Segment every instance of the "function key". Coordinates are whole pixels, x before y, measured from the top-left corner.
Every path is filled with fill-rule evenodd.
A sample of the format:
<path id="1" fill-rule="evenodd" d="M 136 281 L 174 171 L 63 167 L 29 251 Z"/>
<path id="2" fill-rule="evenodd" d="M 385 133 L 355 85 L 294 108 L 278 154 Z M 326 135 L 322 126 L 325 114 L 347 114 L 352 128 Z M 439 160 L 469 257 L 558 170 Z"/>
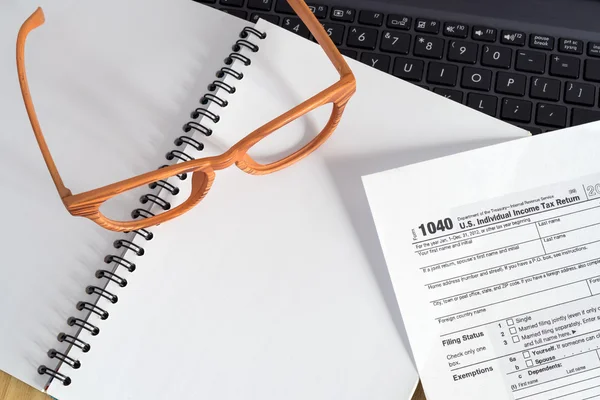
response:
<path id="1" fill-rule="evenodd" d="M 409 30 L 412 22 L 412 18 L 407 16 L 394 14 L 389 14 L 387 20 L 387 27 L 396 29 Z"/>
<path id="2" fill-rule="evenodd" d="M 333 7 L 331 13 L 331 19 L 335 21 L 349 22 L 353 22 L 355 18 L 355 10 L 353 9 L 348 8 L 344 7 Z"/>
<path id="3" fill-rule="evenodd" d="M 452 22 L 447 22 L 444 26 L 444 35 L 452 37 L 463 38 L 467 38 L 468 34 L 468 26 L 464 24 Z"/>
<path id="4" fill-rule="evenodd" d="M 360 11 L 359 16 L 358 22 L 362 24 L 376 26 L 381 26 L 383 23 L 383 14 L 378 12 L 370 11 Z"/>
<path id="5" fill-rule="evenodd" d="M 576 54 L 583 54 L 583 43 L 581 40 L 571 39 L 565 39 L 561 38 L 559 41 L 559 45 L 558 50 L 561 52 Z"/>
<path id="6" fill-rule="evenodd" d="M 530 47 L 538 49 L 550 50 L 554 50 L 554 43 L 555 39 L 547 35 L 530 34 L 530 39 L 530 44 L 529 42 Z"/>
<path id="7" fill-rule="evenodd" d="M 600 57 L 600 43 L 589 42 L 588 45 L 587 53 L 589 56 L 596 57 Z"/>
<path id="8" fill-rule="evenodd" d="M 323 19 L 327 17 L 327 11 L 328 7 L 324 5 L 310 4 L 308 6 L 309 8 L 318 19 Z"/>
<path id="9" fill-rule="evenodd" d="M 497 30 L 494 28 L 490 28 L 478 26 L 475 26 L 472 31 L 472 38 L 475 40 L 479 40 L 489 42 L 493 42 L 496 40 Z"/>
<path id="10" fill-rule="evenodd" d="M 290 14 L 296 14 L 288 3 L 287 0 L 277 0 L 275 8 L 275 11 L 279 13 Z"/>
<path id="11" fill-rule="evenodd" d="M 429 33 L 434 34 L 438 34 L 440 25 L 439 21 L 420 18 L 416 20 L 415 30 L 418 32 Z"/>
<path id="12" fill-rule="evenodd" d="M 273 0 L 248 0 L 248 5 L 247 5 L 249 9 L 265 11 L 270 11 L 272 6 Z"/>
<path id="13" fill-rule="evenodd" d="M 241 7 L 243 6 L 244 0 L 220 0 L 219 2 L 220 4 L 228 6 Z"/>
<path id="14" fill-rule="evenodd" d="M 501 43 L 504 44 L 520 46 L 524 46 L 526 37 L 525 33 L 515 31 L 503 30 L 501 37 Z"/>

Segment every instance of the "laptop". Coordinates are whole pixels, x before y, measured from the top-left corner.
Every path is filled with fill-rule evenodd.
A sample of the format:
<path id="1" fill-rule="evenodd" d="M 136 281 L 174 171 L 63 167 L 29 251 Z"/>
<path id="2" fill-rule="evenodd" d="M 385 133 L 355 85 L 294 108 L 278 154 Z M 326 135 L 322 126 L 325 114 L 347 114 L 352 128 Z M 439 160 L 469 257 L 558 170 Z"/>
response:
<path id="1" fill-rule="evenodd" d="M 600 0 L 381 0 L 319 0 L 319 2 L 307 2 L 341 52 L 370 66 L 494 117 L 519 126 L 535 134 L 600 120 Z M 311 40 L 308 30 L 295 15 L 285 0 L 195 0 L 252 22 L 262 18 Z"/>

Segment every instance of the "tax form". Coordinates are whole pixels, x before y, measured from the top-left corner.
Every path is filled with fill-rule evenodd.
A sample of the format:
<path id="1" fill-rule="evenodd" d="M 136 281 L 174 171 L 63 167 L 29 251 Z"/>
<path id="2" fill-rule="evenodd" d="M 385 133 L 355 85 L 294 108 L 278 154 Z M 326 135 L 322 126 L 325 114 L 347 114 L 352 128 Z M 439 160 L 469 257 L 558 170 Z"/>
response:
<path id="1" fill-rule="evenodd" d="M 600 398 L 600 122 L 497 145 L 363 177 L 364 185 L 417 366 L 428 400 L 477 399 L 577 400 Z"/>

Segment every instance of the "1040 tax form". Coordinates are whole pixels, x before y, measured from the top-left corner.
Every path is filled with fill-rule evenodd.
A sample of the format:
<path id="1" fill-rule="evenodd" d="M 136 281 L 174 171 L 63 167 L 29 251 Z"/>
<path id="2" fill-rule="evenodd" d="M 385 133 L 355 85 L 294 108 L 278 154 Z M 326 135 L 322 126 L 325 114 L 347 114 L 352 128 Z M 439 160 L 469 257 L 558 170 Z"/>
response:
<path id="1" fill-rule="evenodd" d="M 364 185 L 417 366 L 428 400 L 477 399 L 577 400 L 600 398 L 600 124 L 590 124 L 480 149 L 363 177 Z"/>

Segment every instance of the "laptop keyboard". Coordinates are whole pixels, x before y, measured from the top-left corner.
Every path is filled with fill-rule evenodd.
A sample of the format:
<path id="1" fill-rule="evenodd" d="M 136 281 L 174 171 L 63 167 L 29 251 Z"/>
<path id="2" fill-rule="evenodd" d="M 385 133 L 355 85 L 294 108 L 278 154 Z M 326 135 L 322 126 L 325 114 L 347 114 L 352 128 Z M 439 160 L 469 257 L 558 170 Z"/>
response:
<path id="1" fill-rule="evenodd" d="M 456 21 L 441 21 L 414 15 L 393 14 L 315 3 L 308 3 L 315 16 L 320 20 L 332 40 L 344 55 L 484 113 L 522 127 L 534 134 L 600 120 L 600 43 L 588 42 L 573 38 L 552 37 L 541 32 L 523 32 L 493 28 L 488 26 L 472 26 Z M 254 22 L 261 18 L 311 40 L 310 33 L 285 0 L 196 0 L 241 18 Z"/>

